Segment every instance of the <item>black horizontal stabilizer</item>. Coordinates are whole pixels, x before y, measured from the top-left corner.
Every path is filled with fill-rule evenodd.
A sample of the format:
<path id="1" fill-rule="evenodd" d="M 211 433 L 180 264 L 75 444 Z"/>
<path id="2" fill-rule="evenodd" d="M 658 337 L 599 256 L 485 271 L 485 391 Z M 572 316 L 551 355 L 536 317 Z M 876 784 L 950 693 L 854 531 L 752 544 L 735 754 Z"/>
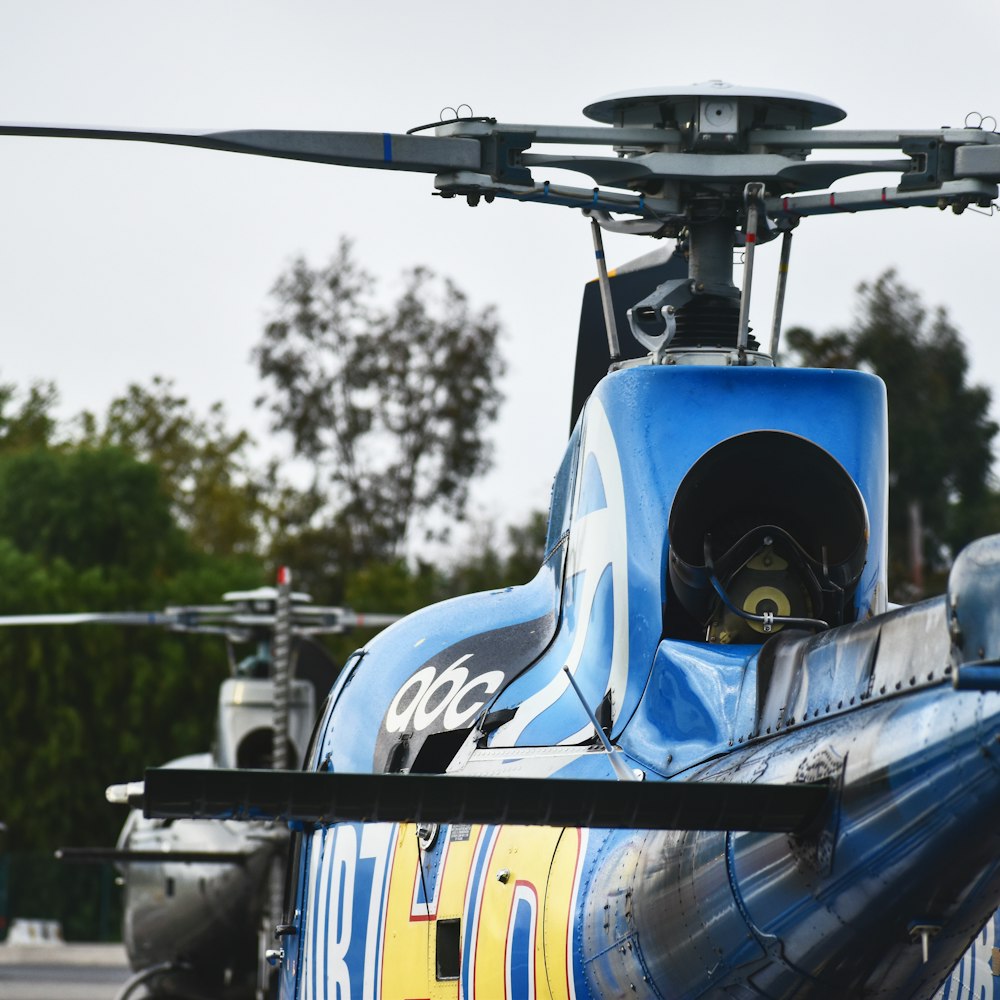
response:
<path id="1" fill-rule="evenodd" d="M 121 863 L 185 863 L 230 864 L 243 865 L 250 855 L 244 852 L 180 851 L 154 850 L 131 850 L 112 848 L 79 848 L 68 847 L 55 850 L 55 859 L 69 863 L 104 863 L 108 862 Z"/>
<path id="2" fill-rule="evenodd" d="M 449 775 L 319 773 L 291 771 L 149 769 L 145 776 L 143 806 L 146 817 L 189 818 L 277 819 L 307 823 L 330 823 L 338 821 L 463 823 L 684 830 L 739 830 L 773 832 L 802 831 L 818 821 L 832 791 L 828 783 L 777 785 L 701 782 L 627 782 Z"/>

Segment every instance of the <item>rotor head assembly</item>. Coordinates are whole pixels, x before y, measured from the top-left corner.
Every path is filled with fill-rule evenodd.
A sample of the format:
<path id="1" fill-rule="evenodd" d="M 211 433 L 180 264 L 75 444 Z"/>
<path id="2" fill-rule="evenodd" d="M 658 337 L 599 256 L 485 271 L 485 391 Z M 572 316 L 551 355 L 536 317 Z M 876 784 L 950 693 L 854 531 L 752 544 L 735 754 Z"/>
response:
<path id="1" fill-rule="evenodd" d="M 662 286 L 636 305 L 628 321 L 637 342 L 649 349 L 653 363 L 771 364 L 777 351 L 781 306 L 792 230 L 803 217 L 904 207 L 990 208 L 1000 185 L 1000 135 L 984 126 L 991 118 L 977 115 L 962 128 L 859 130 L 829 129 L 846 115 L 834 102 L 807 94 L 738 86 L 715 80 L 688 86 L 671 86 L 617 93 L 588 104 L 583 112 L 594 124 L 575 126 L 505 123 L 458 109 L 442 121 L 404 133 L 273 130 L 174 131 L 0 122 L 0 134 L 157 142 L 372 169 L 421 172 L 433 175 L 434 193 L 446 198 L 465 197 L 472 206 L 503 199 L 581 209 L 598 230 L 678 239 L 688 258 L 689 278 Z M 783 235 L 778 294 L 768 351 L 759 350 L 750 336 L 748 317 L 755 246 L 778 235 Z M 897 185 L 833 191 L 832 185 L 847 178 L 886 173 L 899 175 Z M 589 180 L 582 187 L 550 181 L 549 171 L 580 173 Z M 734 247 L 744 252 L 741 288 L 732 281 Z M 618 361 L 617 332 L 608 326 L 611 363 Z M 841 153 L 878 149 L 878 158 L 847 158 Z"/>

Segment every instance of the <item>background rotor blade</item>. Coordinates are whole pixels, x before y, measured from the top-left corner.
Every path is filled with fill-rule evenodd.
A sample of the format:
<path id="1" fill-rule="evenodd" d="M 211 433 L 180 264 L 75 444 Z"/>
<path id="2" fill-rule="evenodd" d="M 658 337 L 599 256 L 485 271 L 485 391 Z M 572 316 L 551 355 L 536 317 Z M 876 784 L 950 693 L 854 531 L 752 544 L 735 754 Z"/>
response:
<path id="1" fill-rule="evenodd" d="M 346 628 L 385 628 L 405 616 L 398 614 L 357 612 L 345 609 L 340 616 L 340 623 Z M 304 621 L 309 622 L 309 616 L 303 616 Z"/>
<path id="2" fill-rule="evenodd" d="M 177 625 L 181 620 L 180 615 L 160 612 L 88 612 L 86 613 L 41 614 L 0 616 L 0 627 L 19 626 L 72 625 L 95 623 L 144 626 L 148 625 L 161 626 Z"/>
<path id="3" fill-rule="evenodd" d="M 22 626 L 68 626 L 90 624 L 104 624 L 130 626 L 160 626 L 176 631 L 226 635 L 239 629 L 273 628 L 276 620 L 274 613 L 248 613 L 232 606 L 191 606 L 156 612 L 90 612 L 14 615 L 0 616 L 0 628 Z M 292 610 L 292 629 L 297 634 L 339 634 L 351 629 L 381 629 L 404 617 L 398 614 L 366 613 L 331 607 L 299 607 Z"/>
<path id="4" fill-rule="evenodd" d="M 481 165 L 481 145 L 476 139 L 386 133 L 267 130 L 238 130 L 214 132 L 117 128 L 97 126 L 75 126 L 0 122 L 0 135 L 11 135 L 137 141 L 189 146 L 282 158 L 351 166 L 436 173 L 460 169 L 479 170 Z"/>

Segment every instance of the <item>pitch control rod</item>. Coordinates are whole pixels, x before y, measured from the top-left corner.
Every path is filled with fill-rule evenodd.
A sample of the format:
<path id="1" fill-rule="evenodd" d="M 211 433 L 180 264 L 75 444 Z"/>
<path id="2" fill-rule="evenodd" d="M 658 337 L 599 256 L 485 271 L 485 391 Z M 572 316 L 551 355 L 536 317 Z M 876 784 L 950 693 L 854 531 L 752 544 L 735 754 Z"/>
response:
<path id="1" fill-rule="evenodd" d="M 740 365 L 746 365 L 746 352 L 749 335 L 749 312 L 757 231 L 764 193 L 764 183 L 752 182 L 746 185 L 744 194 L 746 207 L 745 236 L 745 260 L 739 319 L 737 347 Z"/>
<path id="2" fill-rule="evenodd" d="M 609 761 L 619 781 L 635 781 L 640 779 L 623 762 L 620 758 L 616 756 L 616 752 L 579 687 L 568 666 L 564 665 L 563 670 L 573 690 L 577 696 L 608 756 Z"/>
<path id="3" fill-rule="evenodd" d="M 787 228 L 783 231 L 775 296 L 769 354 L 776 364 L 778 351 L 783 310 L 793 234 L 791 228 Z"/>
<path id="4" fill-rule="evenodd" d="M 591 218 L 591 226 L 598 272 L 599 284 L 609 349 L 610 359 L 612 366 L 620 360 L 620 349 L 612 296 L 604 249 L 601 227 L 596 218 Z"/>

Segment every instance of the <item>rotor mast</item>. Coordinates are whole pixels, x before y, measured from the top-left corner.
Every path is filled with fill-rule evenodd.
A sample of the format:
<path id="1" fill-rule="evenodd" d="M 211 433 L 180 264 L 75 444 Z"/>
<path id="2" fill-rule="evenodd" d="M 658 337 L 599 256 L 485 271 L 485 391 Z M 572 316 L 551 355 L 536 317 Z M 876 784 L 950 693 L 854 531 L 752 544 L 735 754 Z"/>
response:
<path id="1" fill-rule="evenodd" d="M 748 320 L 754 246 L 771 237 L 763 207 L 764 195 L 786 192 L 793 185 L 776 183 L 768 174 L 775 166 L 768 155 L 754 156 L 751 132 L 763 128 L 778 130 L 808 129 L 842 119 L 845 112 L 833 104 L 805 95 L 773 91 L 754 91 L 713 81 L 671 91 L 635 91 L 612 96 L 583 109 L 586 116 L 625 131 L 640 128 L 663 130 L 664 152 L 639 151 L 624 144 L 618 151 L 625 160 L 645 161 L 652 175 L 665 156 L 689 158 L 693 168 L 686 179 L 678 169 L 658 176 L 655 187 L 647 181 L 644 190 L 662 202 L 673 202 L 675 210 L 659 235 L 674 235 L 682 241 L 688 259 L 689 277 L 666 282 L 628 312 L 633 335 L 651 351 L 653 362 L 681 363 L 694 350 L 703 364 L 708 351 L 721 363 L 747 364 L 759 345 L 749 335 Z M 740 245 L 746 246 L 743 291 L 733 283 L 733 251 Z M 734 157 L 743 163 L 734 171 L 727 169 L 725 160 Z M 771 363 L 769 355 L 756 355 L 750 363 Z M 805 158 L 805 154 L 792 151 L 791 158 Z"/>

